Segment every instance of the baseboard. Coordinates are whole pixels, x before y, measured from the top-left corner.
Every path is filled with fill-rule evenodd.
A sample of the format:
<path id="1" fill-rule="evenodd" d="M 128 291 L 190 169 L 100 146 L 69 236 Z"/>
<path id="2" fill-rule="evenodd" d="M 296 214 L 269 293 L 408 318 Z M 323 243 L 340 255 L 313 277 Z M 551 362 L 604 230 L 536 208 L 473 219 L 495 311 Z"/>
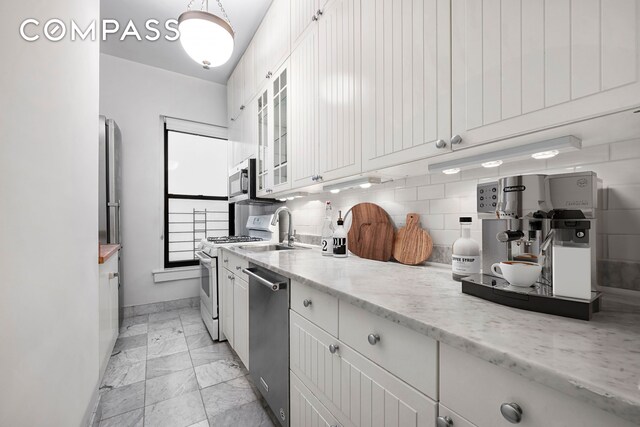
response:
<path id="1" fill-rule="evenodd" d="M 187 308 L 191 307 L 195 308 L 200 306 L 200 297 L 192 297 L 190 298 L 186 298 L 175 300 L 139 305 L 124 307 L 120 309 L 122 318 L 127 318 L 136 316 L 183 308 Z"/>

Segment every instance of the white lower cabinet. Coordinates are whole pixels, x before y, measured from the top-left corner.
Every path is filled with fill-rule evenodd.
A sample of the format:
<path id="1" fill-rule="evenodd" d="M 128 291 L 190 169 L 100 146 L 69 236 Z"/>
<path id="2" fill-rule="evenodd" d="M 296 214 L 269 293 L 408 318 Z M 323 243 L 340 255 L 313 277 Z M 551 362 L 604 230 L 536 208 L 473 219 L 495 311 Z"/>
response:
<path id="1" fill-rule="evenodd" d="M 241 279 L 239 275 L 235 275 L 233 282 L 233 303 L 234 309 L 233 313 L 234 343 L 233 347 L 236 352 L 247 369 L 249 369 L 249 292 L 248 283 Z"/>
<path id="2" fill-rule="evenodd" d="M 102 378 L 116 341 L 119 331 L 119 314 L 118 291 L 119 281 L 118 262 L 119 254 L 114 254 L 102 264 L 99 265 L 99 356 L 100 378 Z"/>
<path id="3" fill-rule="evenodd" d="M 634 424 L 547 387 L 449 346 L 440 344 L 440 403 L 474 425 L 480 427 L 506 427 L 514 424 L 506 418 L 511 418 L 523 427 L 538 427 L 542 426 L 563 427 L 630 427 Z M 453 426 L 469 426 L 462 421 L 457 425 L 454 420 Z M 518 422 L 518 408 L 521 412 Z"/>
<path id="4" fill-rule="evenodd" d="M 426 427 L 435 425 L 437 406 L 435 402 L 321 329 L 290 310 L 290 368 L 340 423 L 345 426 Z"/>
<path id="5" fill-rule="evenodd" d="M 290 425 L 293 427 L 339 427 L 340 425 L 333 416 L 308 389 L 292 371 L 290 374 Z"/>
<path id="6" fill-rule="evenodd" d="M 221 276 L 219 282 L 221 285 L 221 291 L 222 295 L 221 299 L 222 303 L 220 309 L 220 315 L 222 318 L 222 330 L 230 346 L 234 348 L 234 336 L 233 332 L 234 324 L 234 301 L 233 276 L 226 268 L 222 268 L 220 274 Z"/>

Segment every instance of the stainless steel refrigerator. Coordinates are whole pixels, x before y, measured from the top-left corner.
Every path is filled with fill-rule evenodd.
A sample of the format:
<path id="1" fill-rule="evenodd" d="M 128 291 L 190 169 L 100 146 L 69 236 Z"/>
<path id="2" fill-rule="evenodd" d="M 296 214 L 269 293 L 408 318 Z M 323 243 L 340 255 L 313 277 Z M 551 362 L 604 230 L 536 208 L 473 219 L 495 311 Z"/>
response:
<path id="1" fill-rule="evenodd" d="M 114 120 L 100 116 L 99 141 L 99 236 L 100 244 L 122 244 L 120 228 L 121 188 L 122 183 L 121 170 L 121 135 L 120 130 Z"/>

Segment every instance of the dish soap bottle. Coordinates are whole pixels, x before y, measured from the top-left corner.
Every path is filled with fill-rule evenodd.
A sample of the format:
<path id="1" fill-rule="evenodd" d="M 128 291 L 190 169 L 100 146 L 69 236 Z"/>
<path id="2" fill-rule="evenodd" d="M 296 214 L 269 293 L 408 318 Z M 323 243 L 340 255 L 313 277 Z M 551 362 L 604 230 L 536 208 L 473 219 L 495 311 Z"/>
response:
<path id="1" fill-rule="evenodd" d="M 347 233 L 344 227 L 344 221 L 341 215 L 341 211 L 339 211 L 339 217 L 337 221 L 337 226 L 333 234 L 333 256 L 341 258 L 348 256 L 347 251 Z"/>
<path id="2" fill-rule="evenodd" d="M 333 241 L 334 227 L 332 222 L 331 213 L 331 202 L 327 200 L 325 211 L 325 217 L 322 229 L 321 238 L 321 252 L 323 256 L 333 256 Z"/>
<path id="3" fill-rule="evenodd" d="M 467 276 L 480 273 L 481 262 L 480 253 L 480 247 L 478 243 L 470 237 L 472 217 L 460 217 L 461 237 L 454 242 L 452 249 L 452 275 L 454 280 L 460 281 Z"/>

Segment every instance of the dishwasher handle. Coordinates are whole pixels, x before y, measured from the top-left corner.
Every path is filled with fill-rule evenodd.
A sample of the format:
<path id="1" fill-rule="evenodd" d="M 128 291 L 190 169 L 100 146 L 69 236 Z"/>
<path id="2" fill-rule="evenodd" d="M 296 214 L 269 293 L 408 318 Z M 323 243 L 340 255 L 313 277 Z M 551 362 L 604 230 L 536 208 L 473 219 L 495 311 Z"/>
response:
<path id="1" fill-rule="evenodd" d="M 288 283 L 284 282 L 272 282 L 262 277 L 256 273 L 254 268 L 244 268 L 242 271 L 262 284 L 270 288 L 274 292 L 278 291 L 282 289 L 286 289 Z"/>

